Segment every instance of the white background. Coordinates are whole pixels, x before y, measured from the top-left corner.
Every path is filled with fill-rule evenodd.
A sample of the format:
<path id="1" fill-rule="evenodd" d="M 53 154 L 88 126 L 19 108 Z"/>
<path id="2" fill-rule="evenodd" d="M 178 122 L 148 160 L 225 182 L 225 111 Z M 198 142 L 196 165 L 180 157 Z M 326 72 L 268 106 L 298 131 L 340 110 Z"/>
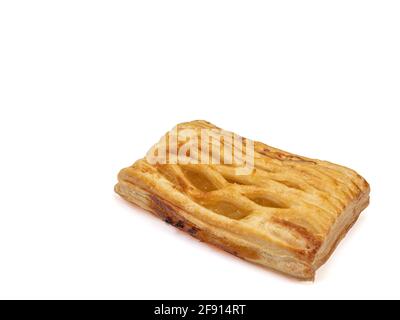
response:
<path id="1" fill-rule="evenodd" d="M 1 1 L 0 9 L 0 298 L 163 298 L 253 299 L 298 298 L 400 298 L 399 255 L 399 175 L 400 39 L 400 2 L 394 1 L 202 1 Z M 329 160 L 354 168 L 371 183 L 371 204 L 325 266 L 320 269 L 315 282 L 298 282 L 245 262 L 195 240 L 123 201 L 113 192 L 117 171 L 143 156 L 150 146 L 177 123 L 197 119 L 204 119 L 243 135 L 298 154 Z"/>

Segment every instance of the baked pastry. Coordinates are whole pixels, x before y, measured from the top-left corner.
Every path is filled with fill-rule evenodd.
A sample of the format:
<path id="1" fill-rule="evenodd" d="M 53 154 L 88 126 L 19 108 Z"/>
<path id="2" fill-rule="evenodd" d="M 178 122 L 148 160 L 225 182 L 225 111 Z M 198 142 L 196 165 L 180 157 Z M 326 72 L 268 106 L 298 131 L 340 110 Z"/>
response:
<path id="1" fill-rule="evenodd" d="M 122 170 L 119 174 L 115 191 L 125 199 L 151 212 L 168 223 L 200 240 L 219 247 L 245 260 L 265 266 L 300 279 L 314 280 L 315 272 L 330 256 L 340 241 L 355 222 L 362 210 L 369 206 L 369 184 L 353 170 L 332 163 L 299 156 L 256 142 L 243 138 L 241 149 L 229 139 L 207 139 L 205 151 L 196 144 L 189 142 L 188 137 L 200 136 L 205 129 L 225 137 L 230 134 L 205 121 L 194 121 L 177 125 L 174 134 L 170 132 L 152 148 L 152 156 L 139 160 L 131 166 Z M 217 160 L 229 155 L 224 146 L 233 147 L 231 161 L 218 163 L 210 151 L 217 141 L 221 144 L 212 150 L 223 150 Z M 251 167 L 243 161 L 235 161 L 238 154 L 242 156 L 250 145 L 253 149 Z M 182 160 L 182 155 L 192 160 L 204 154 L 209 155 L 209 163 L 200 163 Z M 153 161 L 159 154 L 164 154 L 165 163 Z M 173 159 L 171 151 L 187 147 Z M 167 150 L 162 152 L 160 147 L 163 143 Z M 181 137 L 180 132 L 191 132 Z"/>

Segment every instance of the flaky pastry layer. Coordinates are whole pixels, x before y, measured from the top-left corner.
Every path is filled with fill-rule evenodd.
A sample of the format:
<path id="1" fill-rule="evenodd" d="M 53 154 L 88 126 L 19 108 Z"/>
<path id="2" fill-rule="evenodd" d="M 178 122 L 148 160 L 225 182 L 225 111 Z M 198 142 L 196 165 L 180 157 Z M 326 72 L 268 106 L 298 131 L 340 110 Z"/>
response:
<path id="1" fill-rule="evenodd" d="M 241 258 L 273 269 L 300 279 L 310 280 L 314 278 L 316 270 L 326 261 L 369 202 L 369 184 L 353 170 L 327 162 L 295 155 L 269 146 L 259 142 L 254 142 L 255 155 L 254 168 L 248 175 L 236 175 L 235 164 L 151 164 L 145 159 L 139 160 L 129 167 L 122 170 L 119 174 L 115 191 L 127 200 L 151 212 L 168 223 L 203 241 L 219 247 Z M 178 130 L 190 129 L 195 130 L 207 129 L 222 130 L 205 121 L 194 121 L 177 125 Z"/>

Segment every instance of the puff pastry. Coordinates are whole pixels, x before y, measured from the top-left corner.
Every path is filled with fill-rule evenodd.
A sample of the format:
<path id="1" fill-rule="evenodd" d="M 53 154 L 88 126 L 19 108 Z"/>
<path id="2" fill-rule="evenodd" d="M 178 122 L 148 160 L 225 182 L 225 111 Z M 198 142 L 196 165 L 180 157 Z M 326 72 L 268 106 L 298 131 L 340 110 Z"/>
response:
<path id="1" fill-rule="evenodd" d="M 313 280 L 316 271 L 329 257 L 363 210 L 369 205 L 369 184 L 353 170 L 331 163 L 292 154 L 269 146 L 259 142 L 254 142 L 254 168 L 248 174 L 236 175 L 234 164 L 152 164 L 145 158 L 137 161 L 131 166 L 120 171 L 115 191 L 125 199 L 154 214 L 168 223 L 202 241 L 209 243 L 248 261 L 267 267 L 299 279 Z M 179 124 L 177 130 L 191 129 L 197 132 L 201 129 L 222 130 L 203 120 Z"/>

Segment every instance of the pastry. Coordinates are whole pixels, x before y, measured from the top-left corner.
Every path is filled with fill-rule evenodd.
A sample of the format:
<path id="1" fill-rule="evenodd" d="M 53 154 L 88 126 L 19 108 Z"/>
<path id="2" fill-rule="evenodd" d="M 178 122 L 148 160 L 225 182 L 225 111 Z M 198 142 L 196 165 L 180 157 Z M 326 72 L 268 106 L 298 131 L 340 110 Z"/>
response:
<path id="1" fill-rule="evenodd" d="M 202 241 L 209 243 L 248 261 L 267 267 L 299 279 L 313 280 L 316 271 L 329 257 L 363 210 L 369 205 L 369 184 L 353 170 L 331 163 L 292 154 L 258 142 L 254 142 L 218 128 L 205 121 L 194 121 L 177 125 L 174 130 L 168 133 L 153 147 L 145 158 L 120 171 L 115 191 L 125 199 L 154 214 L 168 223 Z M 200 140 L 204 131 L 219 135 L 216 139 Z M 245 152 L 252 155 L 243 161 Z M 214 155 L 211 150 L 219 150 L 220 154 Z M 206 162 L 198 160 L 203 156 L 207 158 Z M 235 136 L 241 145 L 235 144 Z"/>

